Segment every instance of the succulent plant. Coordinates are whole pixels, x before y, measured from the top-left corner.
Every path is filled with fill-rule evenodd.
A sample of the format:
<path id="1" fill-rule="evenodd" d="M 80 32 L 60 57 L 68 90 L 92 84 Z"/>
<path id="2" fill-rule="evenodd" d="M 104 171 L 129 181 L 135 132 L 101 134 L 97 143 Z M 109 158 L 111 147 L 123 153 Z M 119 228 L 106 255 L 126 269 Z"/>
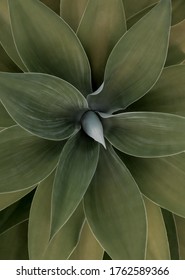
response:
<path id="1" fill-rule="evenodd" d="M 185 27 L 185 1 L 155 0 L 78 0 L 44 1 L 32 0 L 1 0 L 0 13 L 0 55 L 0 190 L 0 259 L 185 259 L 185 242 L 184 238 L 185 220 L 185 75 L 185 37 L 183 31 Z"/>

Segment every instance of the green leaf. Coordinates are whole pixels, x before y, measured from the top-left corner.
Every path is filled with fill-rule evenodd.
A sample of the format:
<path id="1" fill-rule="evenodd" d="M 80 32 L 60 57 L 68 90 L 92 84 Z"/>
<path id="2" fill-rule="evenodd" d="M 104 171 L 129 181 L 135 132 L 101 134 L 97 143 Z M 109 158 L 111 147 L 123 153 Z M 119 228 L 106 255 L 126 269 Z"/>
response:
<path id="1" fill-rule="evenodd" d="M 73 253 L 71 255 L 69 259 L 72 260 L 102 260 L 104 251 L 90 229 L 87 222 L 86 222 L 83 227 L 80 237 L 79 242 Z"/>
<path id="2" fill-rule="evenodd" d="M 9 230 L 0 235 L 0 260 L 26 260 L 28 259 L 27 240 L 27 221 L 17 225 Z"/>
<path id="3" fill-rule="evenodd" d="M 15 123 L 8 113 L 0 101 L 0 127 L 6 127 L 14 125 Z"/>
<path id="4" fill-rule="evenodd" d="M 80 124 L 78 123 L 80 115 L 89 107 L 85 99 L 77 89 L 65 81 L 53 76 L 36 73 L 18 74 L 0 73 L 0 97 L 2 102 L 13 119 L 24 128 L 30 132 L 42 138 L 53 140 L 61 140 L 67 138 L 80 129 Z"/>
<path id="5" fill-rule="evenodd" d="M 105 66 L 109 55 L 113 48 L 120 38 L 126 31 L 126 23 L 124 9 L 123 5 L 122 0 L 100 0 L 95 0 L 93 1 L 89 1 L 84 13 L 77 31 L 77 34 L 80 39 L 89 59 L 92 71 L 92 77 L 94 89 L 95 88 L 99 87 L 103 81 Z"/>
<path id="6" fill-rule="evenodd" d="M 79 25 L 81 19 L 86 7 L 89 0 L 83 0 L 73 1 L 65 0 L 61 0 L 60 9 L 60 14 L 63 19 L 69 24 L 72 29 L 76 32 L 77 29 Z"/>
<path id="7" fill-rule="evenodd" d="M 59 77 L 71 83 L 85 94 L 91 93 L 90 69 L 88 60 L 84 51 L 76 35 L 62 19 L 39 1 L 35 0 L 26 1 L 22 0 L 8 0 L 9 2 L 11 20 L 14 39 L 20 55 L 30 72 L 41 72 L 51 74 Z"/>
<path id="8" fill-rule="evenodd" d="M 16 202 L 33 190 L 36 187 L 32 187 L 19 191 L 10 192 L 0 193 L 0 211 L 7 207 Z"/>
<path id="9" fill-rule="evenodd" d="M 168 237 L 169 244 L 171 257 L 172 260 L 178 260 L 179 258 L 179 246 L 177 232 L 174 218 L 173 213 L 170 212 L 165 209 L 162 209 L 162 212 L 166 228 Z"/>
<path id="10" fill-rule="evenodd" d="M 24 221 L 28 220 L 30 207 L 32 200 L 34 192 L 32 192 L 30 193 L 21 199 L 0 212 L 0 234 L 21 223 Z"/>
<path id="11" fill-rule="evenodd" d="M 95 175 L 85 196 L 84 203 L 86 217 L 92 231 L 104 249 L 105 249 L 112 259 L 145 259 L 146 231 L 146 216 L 142 197 L 138 188 L 133 178 L 127 168 L 118 157 L 109 145 L 106 150 L 102 148 L 98 165 Z"/>
<path id="12" fill-rule="evenodd" d="M 168 67 L 164 69 L 162 74 L 158 81 L 149 93 L 142 98 L 131 106 L 130 105 L 129 111 L 150 111 L 157 112 L 170 113 L 185 116 L 185 94 L 184 96 L 185 80 L 184 78 L 185 74 L 185 65 L 178 65 L 174 66 Z"/>
<path id="13" fill-rule="evenodd" d="M 62 227 L 72 214 L 82 199 L 88 187 L 95 172 L 98 160 L 99 154 L 99 145 L 89 137 L 82 131 L 77 134 L 70 139 L 69 139 L 64 148 L 61 155 L 57 169 L 56 174 L 53 191 L 52 206 L 52 219 L 51 236 L 52 238 L 61 227 Z"/>
<path id="14" fill-rule="evenodd" d="M 185 12 L 184 14 L 185 8 L 185 1 L 183 0 L 172 0 L 172 23 L 173 25 L 176 24 L 181 21 L 185 19 Z"/>
<path id="15" fill-rule="evenodd" d="M 185 20 L 182 21 L 176 25 L 172 26 L 170 36 L 169 46 L 167 59 L 166 62 L 166 66 L 177 64 L 181 63 L 185 58 L 185 36 L 184 32 L 185 28 Z"/>
<path id="16" fill-rule="evenodd" d="M 154 158 L 146 159 L 128 156 L 122 154 L 120 155 L 125 163 L 128 167 L 136 181 L 142 193 L 150 199 L 162 207 L 167 209 L 172 212 L 185 217 L 185 190 L 184 186 L 185 178 L 185 152 L 177 155 L 161 158 Z"/>
<path id="17" fill-rule="evenodd" d="M 136 14 L 142 10 L 146 8 L 152 4 L 154 4 L 159 0 L 131 0 L 133 1 L 127 0 L 122 0 L 124 5 L 126 16 L 128 20 L 129 18 L 134 16 Z"/>
<path id="18" fill-rule="evenodd" d="M 55 13 L 60 14 L 60 1 L 62 0 L 39 0 L 46 5 L 55 12 Z"/>
<path id="19" fill-rule="evenodd" d="M 8 0 L 1 0 L 0 17 L 0 27 L 1 25 L 0 32 L 0 42 L 6 51 L 9 57 L 15 62 L 18 67 L 24 71 L 27 71 L 25 66 L 22 61 L 17 51 L 13 38 L 11 29 L 11 25 L 8 7 Z"/>
<path id="20" fill-rule="evenodd" d="M 116 45 L 110 55 L 106 66 L 105 73 L 104 84 L 100 93 L 89 95 L 89 100 L 91 108 L 104 112 L 113 112 L 117 110 L 126 108 L 129 105 L 146 94 L 156 82 L 160 75 L 163 68 L 167 53 L 171 13 L 171 9 L 170 0 L 161 0 L 159 4 L 157 5 L 122 37 Z"/>
<path id="21" fill-rule="evenodd" d="M 20 72 L 20 70 L 16 65 L 10 58 L 5 51 L 0 42 L 0 71 L 3 72 Z"/>
<path id="22" fill-rule="evenodd" d="M 0 132 L 0 178 L 1 178 L 0 193 L 14 192 L 15 191 L 23 190 L 35 185 L 49 175 L 56 166 L 59 158 L 60 153 L 64 143 L 62 142 L 56 142 L 40 139 L 32 135 L 25 131 L 21 128 L 17 126 L 13 126 L 4 130 Z"/>
<path id="23" fill-rule="evenodd" d="M 55 171 L 49 177 L 42 182 L 40 184 L 36 191 L 31 208 L 29 222 L 28 237 L 28 241 L 29 253 L 30 259 L 66 259 L 74 248 L 77 243 L 81 227 L 84 220 L 83 207 L 79 206 L 67 223 L 60 230 L 49 244 L 50 231 L 51 221 L 51 198 Z"/>
<path id="24" fill-rule="evenodd" d="M 151 201 L 144 197 L 144 200 L 147 214 L 148 234 L 147 248 L 146 259 L 151 260 L 170 260 L 170 253 L 168 239 L 166 230 L 162 214 L 161 209 L 158 205 L 155 204 Z"/>
<path id="25" fill-rule="evenodd" d="M 157 157 L 170 155 L 174 154 L 179 153 L 185 150 L 185 118 L 177 115 L 163 113 L 143 112 L 131 112 L 127 113 L 123 113 L 107 117 L 103 119 L 104 132 L 105 136 L 111 143 L 114 146 L 121 151 L 128 154 L 141 157 Z"/>
<path id="26" fill-rule="evenodd" d="M 179 256 L 181 260 L 185 260 L 185 233 L 184 235 L 185 229 L 185 219 L 179 216 L 175 215 L 174 214 L 174 218 L 177 232 L 179 248 Z"/>

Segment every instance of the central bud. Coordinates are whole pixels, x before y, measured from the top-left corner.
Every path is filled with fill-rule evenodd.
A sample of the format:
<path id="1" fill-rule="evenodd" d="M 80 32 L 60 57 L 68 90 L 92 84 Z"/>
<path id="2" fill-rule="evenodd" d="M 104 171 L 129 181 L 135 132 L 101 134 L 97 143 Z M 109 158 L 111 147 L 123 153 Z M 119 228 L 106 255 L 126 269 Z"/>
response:
<path id="1" fill-rule="evenodd" d="M 84 113 L 81 119 L 81 124 L 84 131 L 87 135 L 104 146 L 105 149 L 106 147 L 103 132 L 103 127 L 101 121 L 99 117 L 95 112 L 91 111 L 88 111 Z"/>

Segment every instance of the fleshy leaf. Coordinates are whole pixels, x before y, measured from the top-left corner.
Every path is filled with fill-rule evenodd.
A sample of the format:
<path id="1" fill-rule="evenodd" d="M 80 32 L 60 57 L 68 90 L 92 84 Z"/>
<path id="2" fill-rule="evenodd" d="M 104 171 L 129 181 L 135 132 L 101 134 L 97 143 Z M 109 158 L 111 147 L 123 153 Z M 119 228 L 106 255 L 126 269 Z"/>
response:
<path id="1" fill-rule="evenodd" d="M 151 260 L 169 260 L 170 258 L 170 253 L 168 239 L 164 221 L 162 213 L 160 207 L 148 199 L 144 197 L 144 200 L 147 214 L 148 234 L 147 248 L 146 259 Z"/>
<path id="2" fill-rule="evenodd" d="M 104 132 L 105 136 L 111 143 L 114 146 L 121 151 L 128 154 L 141 157 L 157 157 L 170 155 L 178 153 L 185 151 L 185 118 L 177 115 L 163 113 L 143 112 L 131 112 L 129 113 L 123 113 L 108 117 L 103 119 Z"/>
<path id="3" fill-rule="evenodd" d="M 93 94 L 88 96 L 89 100 L 89 104 L 92 109 L 98 110 L 104 112 L 113 112 L 117 110 L 126 108 L 129 105 L 146 94 L 156 82 L 160 75 L 164 65 L 167 53 L 171 16 L 171 9 L 170 0 L 161 0 L 159 4 L 157 5 L 122 37 L 114 48 L 110 55 L 106 65 L 103 89 L 99 94 Z"/>
<path id="4" fill-rule="evenodd" d="M 90 69 L 88 60 L 84 51 L 76 35 L 62 19 L 55 13 L 40 2 L 36 0 L 24 1 L 26 0 L 8 0 L 9 4 L 13 34 L 15 41 L 17 47 L 22 59 L 30 72 L 41 72 L 51 74 L 59 77 L 69 82 L 79 89 L 82 93 L 87 94 L 91 92 Z M 45 23 L 49 21 L 49 25 Z"/>
<path id="5" fill-rule="evenodd" d="M 35 185 L 49 175 L 56 166 L 63 146 L 63 142 L 56 142 L 40 139 L 32 135 L 25 131 L 21 128 L 17 126 L 13 126 L 4 130 L 0 132 L 0 178 L 1 178 L 0 193 L 14 192 L 15 191 L 23 190 Z"/>
<path id="6" fill-rule="evenodd" d="M 77 245 L 77 246 L 72 254 L 69 259 L 72 260 L 102 260 L 104 251 L 103 250 L 99 243 L 96 239 L 88 225 L 87 222 L 83 226 L 80 237 L 79 242 Z"/>
<path id="7" fill-rule="evenodd" d="M 121 154 L 120 155 L 125 163 L 128 167 L 136 181 L 142 193 L 150 199 L 162 207 L 172 212 L 185 217 L 185 159 L 185 152 L 177 155 L 161 158 L 154 158 L 146 159 L 128 156 Z"/>
<path id="8" fill-rule="evenodd" d="M 55 179 L 53 191 L 52 206 L 52 218 L 51 237 L 53 237 L 56 233 L 66 222 L 72 214 L 82 199 L 88 187 L 95 172 L 98 160 L 99 152 L 99 145 L 85 134 L 83 131 L 81 131 L 70 139 L 69 139 L 64 148 L 61 155 L 57 169 Z"/>
<path id="9" fill-rule="evenodd" d="M 104 249 L 105 249 L 112 259 L 145 259 L 146 231 L 146 219 L 144 206 L 142 197 L 135 181 L 126 167 L 118 157 L 109 145 L 106 150 L 101 148 L 100 156 L 98 166 L 94 177 L 85 195 L 84 204 L 86 217 L 92 231 Z"/>
<path id="10" fill-rule="evenodd" d="M 151 4 L 155 4 L 158 0 L 131 0 L 133 1 L 129 0 L 122 0 L 124 5 L 126 16 L 128 20 L 129 18 L 134 16 L 136 14 L 140 12 L 144 9 L 151 5 Z"/>
<path id="11" fill-rule="evenodd" d="M 69 24 L 72 29 L 76 32 L 77 29 L 86 7 L 89 0 L 81 0 L 75 1 L 65 0 L 61 0 L 60 9 L 60 13 L 62 18 Z"/>
<path id="12" fill-rule="evenodd" d="M 181 260 L 185 260 L 185 233 L 184 235 L 185 229 L 185 219 L 179 216 L 175 215 L 174 214 L 174 218 L 177 232 L 179 247 L 179 252 L 180 258 Z"/>
<path id="13" fill-rule="evenodd" d="M 129 111 L 148 111 L 157 112 L 170 113 L 185 116 L 185 96 L 184 92 L 185 84 L 185 65 L 176 65 L 178 66 L 173 66 L 165 68 L 161 76 L 158 81 L 149 93 L 135 103 L 130 106 Z"/>
<path id="14" fill-rule="evenodd" d="M 15 62 L 18 67 L 24 71 L 27 71 L 25 66 L 22 61 L 17 51 L 13 38 L 11 29 L 11 25 L 8 7 L 8 0 L 1 0 L 0 17 L 0 27 L 1 25 L 0 32 L 0 42 L 3 46 L 10 58 Z"/>
<path id="15" fill-rule="evenodd" d="M 109 55 L 113 48 L 120 38 L 126 31 L 126 23 L 124 9 L 123 5 L 122 0 L 100 0 L 92 0 L 94 1 L 89 1 L 77 31 L 77 34 L 80 39 L 89 59 L 92 71 L 93 88 L 98 88 L 102 84 L 104 75 L 105 66 Z"/>
<path id="16" fill-rule="evenodd" d="M 67 138 L 80 129 L 80 125 L 77 123 L 80 116 L 88 107 L 86 100 L 80 93 L 79 91 L 67 82 L 59 78 L 49 75 L 36 73 L 18 74 L 0 73 L 0 97 L 2 102 L 14 120 L 24 128 L 30 132 L 40 137 L 53 140 L 61 140 Z"/>

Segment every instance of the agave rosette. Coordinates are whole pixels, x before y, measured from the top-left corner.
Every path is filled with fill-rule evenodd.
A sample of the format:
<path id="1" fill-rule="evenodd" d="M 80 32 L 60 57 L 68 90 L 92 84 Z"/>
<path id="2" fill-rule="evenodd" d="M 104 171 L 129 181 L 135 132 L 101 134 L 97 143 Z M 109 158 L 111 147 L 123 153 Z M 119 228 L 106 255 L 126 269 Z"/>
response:
<path id="1" fill-rule="evenodd" d="M 6 243 L 23 231 L 25 235 L 23 241 L 28 244 L 29 259 L 102 259 L 104 251 L 113 259 L 160 259 L 179 258 L 179 251 L 173 249 L 178 243 L 178 238 L 183 241 L 182 232 L 185 213 L 185 193 L 184 189 L 185 175 L 185 141 L 184 84 L 185 66 L 178 64 L 184 61 L 183 43 L 179 34 L 184 23 L 181 11 L 184 7 L 182 1 L 172 1 L 172 24 L 176 24 L 171 28 L 171 0 L 154 1 L 98 0 L 60 1 L 41 1 L 46 4 L 50 3 L 52 10 L 37 0 L 2 0 L 0 41 L 2 45 L 2 61 L 0 77 L 0 130 L 0 197 L 1 217 L 5 217 L 1 225 L 0 243 Z M 21 258 L 27 257 L 28 251 L 24 249 Z M 61 16 L 57 15 L 60 4 Z M 19 210 L 25 207 L 24 214 Z"/>

